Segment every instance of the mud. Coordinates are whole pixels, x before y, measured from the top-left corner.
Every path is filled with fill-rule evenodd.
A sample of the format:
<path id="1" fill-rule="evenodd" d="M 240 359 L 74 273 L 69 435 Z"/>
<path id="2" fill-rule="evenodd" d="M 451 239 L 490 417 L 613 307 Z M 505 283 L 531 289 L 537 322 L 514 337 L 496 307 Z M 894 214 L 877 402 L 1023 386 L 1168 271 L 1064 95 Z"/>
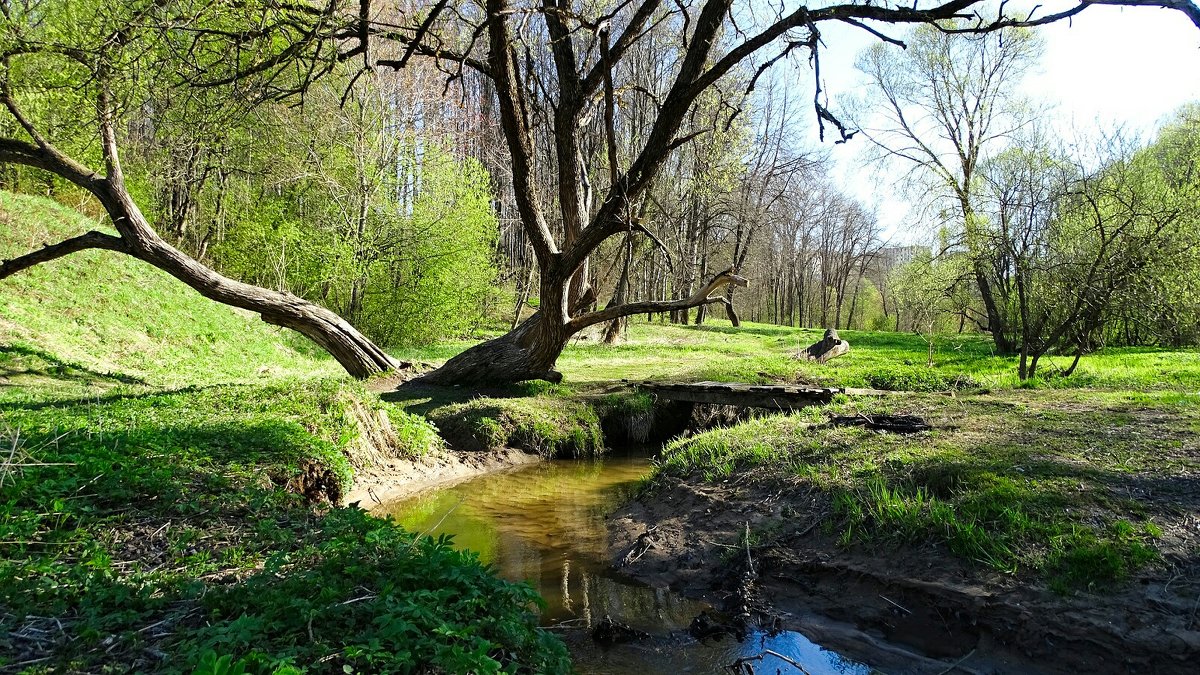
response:
<path id="1" fill-rule="evenodd" d="M 991 673 L 1193 673 L 1200 658 L 1200 562 L 1193 553 L 1141 572 L 1122 586 L 1099 593 L 1055 594 L 1037 579 L 1018 578 L 962 563 L 935 546 L 866 552 L 842 549 L 822 525 L 830 508 L 826 497 L 806 482 L 746 471 L 720 483 L 663 477 L 659 488 L 626 505 L 610 517 L 610 549 L 614 566 L 649 585 L 669 587 L 706 600 L 732 614 L 750 613 L 757 622 L 800 632 L 817 643 L 890 672 L 935 673 L 962 672 Z M 757 534 L 746 547 L 746 526 Z"/>

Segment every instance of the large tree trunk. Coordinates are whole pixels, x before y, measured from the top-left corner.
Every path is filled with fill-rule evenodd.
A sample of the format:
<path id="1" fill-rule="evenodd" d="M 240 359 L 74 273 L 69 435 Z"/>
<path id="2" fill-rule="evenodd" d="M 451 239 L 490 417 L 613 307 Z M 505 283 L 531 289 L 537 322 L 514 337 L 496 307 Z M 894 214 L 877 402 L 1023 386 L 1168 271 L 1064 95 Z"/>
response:
<path id="1" fill-rule="evenodd" d="M 540 379 L 555 382 L 561 381 L 561 374 L 554 370 L 555 363 L 571 334 L 565 325 L 552 321 L 544 311 L 539 311 L 515 329 L 500 337 L 475 345 L 450 360 L 440 368 L 426 375 L 423 380 L 433 384 L 482 383 L 504 383 Z"/>
<path id="2" fill-rule="evenodd" d="M 647 301 L 626 303 L 571 317 L 562 304 L 571 275 L 560 272 L 556 281 L 544 278 L 542 286 L 543 307 L 538 312 L 509 333 L 470 348 L 423 377 L 424 381 L 435 384 L 495 384 L 537 379 L 559 382 L 563 378 L 554 368 L 555 363 L 571 336 L 588 327 L 647 312 L 671 312 L 710 303 L 721 303 L 732 309 L 724 295 L 714 295 L 726 286 L 744 286 L 748 281 L 730 269 L 718 274 L 706 285 L 690 297 L 671 301 Z"/>
<path id="3" fill-rule="evenodd" d="M 977 286 L 988 317 L 988 329 L 991 334 L 998 353 L 1002 355 L 1010 355 L 1015 353 L 1016 349 L 1008 333 L 1008 328 L 996 300 L 990 283 L 979 261 L 975 261 L 975 271 L 974 269 Z"/>

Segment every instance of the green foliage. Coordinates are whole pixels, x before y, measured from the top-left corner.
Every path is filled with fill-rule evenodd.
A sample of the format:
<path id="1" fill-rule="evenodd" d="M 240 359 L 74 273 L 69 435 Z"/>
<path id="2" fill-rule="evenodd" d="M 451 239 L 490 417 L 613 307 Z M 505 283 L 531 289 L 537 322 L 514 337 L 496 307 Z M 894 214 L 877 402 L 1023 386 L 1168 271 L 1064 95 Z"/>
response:
<path id="1" fill-rule="evenodd" d="M 1139 282 L 1117 301 L 1115 316 L 1104 337 L 1108 344 L 1135 344 L 1146 343 L 1176 346 L 1200 343 L 1200 201 L 1200 173 L 1195 169 L 1200 163 L 1200 104 L 1193 103 L 1181 109 L 1142 153 L 1139 169 L 1146 181 L 1158 184 L 1159 197 L 1179 211 L 1183 227 L 1173 228 L 1171 239 L 1165 242 L 1168 255 L 1157 256 Z"/>
<path id="2" fill-rule="evenodd" d="M 396 456 L 411 458 L 416 458 L 442 448 L 444 444 L 435 426 L 423 416 L 412 414 L 397 407 L 377 400 L 372 397 L 369 401 L 380 411 L 384 412 L 390 424 L 397 445 L 393 451 Z"/>
<path id="3" fill-rule="evenodd" d="M 942 391 L 953 389 L 971 388 L 978 385 L 967 375 L 952 377 L 948 374 L 928 367 L 910 366 L 897 366 L 880 369 L 869 373 L 864 377 L 871 387 L 884 390 L 925 392 Z"/>
<path id="4" fill-rule="evenodd" d="M 371 156 L 376 162 L 399 161 L 402 154 L 408 177 L 389 178 L 385 166 L 362 166 L 362 157 L 341 155 L 338 147 L 317 168 L 339 187 L 335 198 L 321 196 L 328 186 L 319 179 L 308 185 L 297 185 L 277 199 L 259 202 L 236 221 L 212 252 L 219 266 L 237 277 L 270 286 L 282 285 L 329 306 L 352 320 L 372 338 L 386 345 L 425 343 L 444 336 L 465 333 L 479 321 L 496 273 L 492 257 L 497 227 L 491 208 L 488 175 L 475 160 L 458 161 L 435 146 L 421 147 L 420 165 L 414 165 L 417 146 L 387 148 L 388 156 Z M 419 180 L 422 189 L 408 204 L 400 200 L 400 187 L 394 180 Z M 377 182 L 369 195 L 352 192 L 361 176 Z M 371 135 L 377 145 L 389 142 Z"/>
<path id="5" fill-rule="evenodd" d="M 212 590 L 202 601 L 215 622 L 192 632 L 179 646 L 185 654 L 215 651 L 240 655 L 250 671 L 267 672 L 284 665 L 327 663 L 329 656 L 347 672 L 420 672 L 433 669 L 445 672 L 558 672 L 570 669 L 564 648 L 556 639 L 536 629 L 536 615 L 530 610 L 541 601 L 530 587 L 500 581 L 479 564 L 474 554 L 452 548 L 449 537 L 420 538 L 354 509 L 333 511 L 322 524 L 330 534 L 306 550 L 270 558 L 265 569 L 232 586 Z"/>

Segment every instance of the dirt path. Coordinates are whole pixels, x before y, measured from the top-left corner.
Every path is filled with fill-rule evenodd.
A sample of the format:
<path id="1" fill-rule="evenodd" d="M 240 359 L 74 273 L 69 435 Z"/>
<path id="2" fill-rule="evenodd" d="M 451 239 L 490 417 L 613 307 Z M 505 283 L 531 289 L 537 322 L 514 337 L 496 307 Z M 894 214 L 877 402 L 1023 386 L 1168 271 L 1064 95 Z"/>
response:
<path id="1" fill-rule="evenodd" d="M 1200 660 L 1200 562 L 1147 569 L 1117 588 L 1098 593 L 1054 594 L 1038 580 L 1020 579 L 961 563 L 936 546 L 847 553 L 821 525 L 829 509 L 827 498 L 802 480 L 783 481 L 747 472 L 717 484 L 663 477 L 664 486 L 610 516 L 611 549 L 618 568 L 653 586 L 669 586 L 722 606 L 733 615 L 744 614 L 801 632 L 821 644 L 891 672 L 1152 673 L 1193 673 Z M 746 527 L 759 534 L 766 523 L 775 523 L 745 549 Z"/>

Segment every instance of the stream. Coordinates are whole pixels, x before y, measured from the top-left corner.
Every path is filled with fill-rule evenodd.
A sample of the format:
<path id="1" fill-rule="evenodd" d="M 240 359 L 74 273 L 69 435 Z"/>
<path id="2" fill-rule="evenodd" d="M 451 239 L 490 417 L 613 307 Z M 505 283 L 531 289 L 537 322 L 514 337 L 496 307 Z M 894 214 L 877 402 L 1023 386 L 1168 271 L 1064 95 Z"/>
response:
<path id="1" fill-rule="evenodd" d="M 555 460 L 488 475 L 379 506 L 374 513 L 390 515 L 409 530 L 435 535 L 451 532 L 456 546 L 473 550 L 504 579 L 529 582 L 548 602 L 541 622 L 562 635 L 569 646 L 578 672 L 588 674 L 729 673 L 727 666 L 742 658 L 763 655 L 763 660 L 750 662 L 755 673 L 798 673 L 800 669 L 765 651 L 774 651 L 802 665 L 808 673 L 866 674 L 877 671 L 812 643 L 800 633 L 785 631 L 774 634 L 755 632 L 739 642 L 730 637 L 700 642 L 687 635 L 688 624 L 709 605 L 667 590 L 651 588 L 621 576 L 609 566 L 605 515 L 629 499 L 651 467 L 650 458 L 644 454 L 616 454 L 597 459 Z M 591 629 L 606 617 L 650 634 L 650 638 L 604 648 L 591 640 Z"/>

